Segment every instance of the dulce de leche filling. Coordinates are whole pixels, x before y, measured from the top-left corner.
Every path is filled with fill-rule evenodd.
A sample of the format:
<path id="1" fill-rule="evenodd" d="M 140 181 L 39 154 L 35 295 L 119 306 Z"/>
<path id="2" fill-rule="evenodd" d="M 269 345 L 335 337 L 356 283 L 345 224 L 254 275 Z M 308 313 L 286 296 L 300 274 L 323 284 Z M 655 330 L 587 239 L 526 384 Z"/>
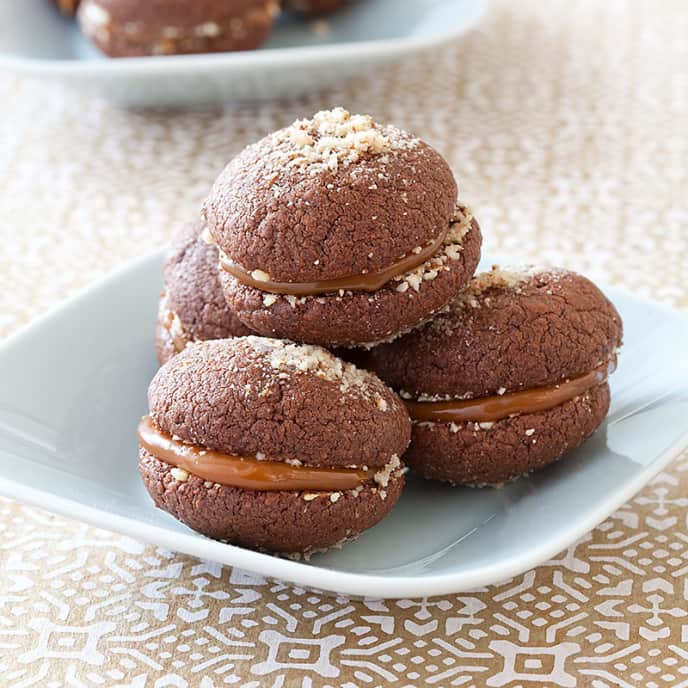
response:
<path id="1" fill-rule="evenodd" d="M 454 400 L 438 402 L 426 402 L 404 401 L 412 419 L 417 421 L 445 423 L 456 422 L 494 422 L 511 416 L 548 410 L 574 398 L 605 382 L 616 366 L 616 360 L 612 359 L 584 375 L 555 385 L 467 400 Z"/>
<path id="2" fill-rule="evenodd" d="M 437 238 L 417 252 L 411 252 L 393 264 L 378 271 L 327 280 L 308 282 L 281 282 L 272 280 L 268 274 L 258 270 L 250 272 L 220 251 L 220 266 L 242 284 L 269 293 L 296 296 L 311 296 L 337 292 L 341 290 L 371 292 L 377 291 L 395 277 L 402 275 L 415 269 L 437 253 L 444 241 L 449 230 L 449 225 Z"/>
<path id="3" fill-rule="evenodd" d="M 182 469 L 207 481 L 256 491 L 299 491 L 303 490 L 322 491 L 340 491 L 352 489 L 374 478 L 375 470 L 336 468 L 321 468 L 305 466 L 293 466 L 285 463 L 238 457 L 183 443 L 160 431 L 149 416 L 144 416 L 137 427 L 139 445 L 159 460 Z"/>

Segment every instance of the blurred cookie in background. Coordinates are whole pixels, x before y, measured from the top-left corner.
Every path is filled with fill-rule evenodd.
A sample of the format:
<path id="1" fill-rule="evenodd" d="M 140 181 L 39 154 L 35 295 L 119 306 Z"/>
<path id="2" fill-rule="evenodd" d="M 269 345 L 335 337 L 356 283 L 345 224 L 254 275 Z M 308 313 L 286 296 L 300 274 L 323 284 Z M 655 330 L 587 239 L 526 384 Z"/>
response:
<path id="1" fill-rule="evenodd" d="M 312 17 L 318 17 L 328 15 L 344 6 L 348 0 L 283 0 L 283 7 L 286 11 L 290 11 L 299 14 Z"/>
<path id="2" fill-rule="evenodd" d="M 83 32 L 103 52 L 112 57 L 183 54 L 251 50 L 263 44 L 271 33 L 275 17 L 279 14 L 279 6 L 275 0 L 172 0 L 84 0 L 79 6 L 78 19 Z"/>

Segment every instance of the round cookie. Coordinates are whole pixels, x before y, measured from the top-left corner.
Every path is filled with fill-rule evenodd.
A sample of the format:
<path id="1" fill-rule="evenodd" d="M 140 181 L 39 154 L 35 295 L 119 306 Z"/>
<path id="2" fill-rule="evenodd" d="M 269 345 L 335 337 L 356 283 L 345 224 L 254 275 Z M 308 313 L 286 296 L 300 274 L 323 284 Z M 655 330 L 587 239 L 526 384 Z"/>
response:
<path id="1" fill-rule="evenodd" d="M 310 17 L 323 16 L 334 12 L 347 4 L 347 0 L 283 0 L 282 4 L 285 10 Z"/>
<path id="2" fill-rule="evenodd" d="M 164 290 L 160 300 L 156 330 L 156 351 L 159 362 L 163 364 L 180 351 L 190 342 L 248 335 L 250 331 L 236 316 L 226 302 L 218 277 L 218 248 L 203 241 L 202 234 L 205 225 L 199 220 L 186 225 L 172 243 L 166 257 L 163 270 Z"/>
<path id="3" fill-rule="evenodd" d="M 112 57 L 123 57 L 218 52 L 254 49 L 263 44 L 271 32 L 274 20 L 279 12 L 278 0 L 147 0 L 82 0 L 78 13 L 78 18 L 83 31 L 103 52 Z"/>
<path id="4" fill-rule="evenodd" d="M 422 323 L 444 307 L 465 286 L 478 264 L 481 242 L 480 228 L 469 210 L 457 204 L 457 187 L 449 166 L 430 145 L 392 126 L 377 126 L 369 116 L 353 115 L 338 107 L 273 133 L 240 153 L 220 175 L 202 209 L 208 228 L 221 251 L 221 279 L 228 301 L 245 324 L 260 334 L 325 345 L 365 346 L 389 339 Z"/>
<path id="5" fill-rule="evenodd" d="M 156 505 L 207 536 L 243 546 L 281 553 L 306 553 L 327 548 L 354 537 L 383 518 L 396 502 L 403 486 L 403 468 L 398 458 L 408 446 L 411 428 L 404 404 L 375 376 L 338 359 L 322 348 L 250 336 L 240 338 L 193 343 L 159 370 L 148 389 L 150 413 L 139 427 L 139 472 Z"/>
<path id="6" fill-rule="evenodd" d="M 413 469 L 427 478 L 468 485 L 498 485 L 547 465 L 584 442 L 602 422 L 609 408 L 608 374 L 615 368 L 616 353 L 622 341 L 622 321 L 616 309 L 594 284 L 579 274 L 555 268 L 494 269 L 476 276 L 446 312 L 415 332 L 369 351 L 365 363 L 405 399 L 414 423 L 412 443 L 403 460 Z"/>

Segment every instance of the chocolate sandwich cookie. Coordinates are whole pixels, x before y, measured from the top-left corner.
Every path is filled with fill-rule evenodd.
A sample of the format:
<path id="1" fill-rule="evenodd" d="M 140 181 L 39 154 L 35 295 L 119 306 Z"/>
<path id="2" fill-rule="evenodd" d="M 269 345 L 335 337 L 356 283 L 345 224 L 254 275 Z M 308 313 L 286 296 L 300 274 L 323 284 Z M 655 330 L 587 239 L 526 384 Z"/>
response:
<path id="1" fill-rule="evenodd" d="M 255 49 L 268 38 L 279 9 L 277 0 L 148 0 L 82 0 L 77 17 L 83 31 L 103 52 L 112 57 L 121 57 L 218 52 Z"/>
<path id="2" fill-rule="evenodd" d="M 160 301 L 156 331 L 156 349 L 158 360 L 162 364 L 181 351 L 190 342 L 247 335 L 251 332 L 236 316 L 226 302 L 218 277 L 218 252 L 216 247 L 203 241 L 204 222 L 196 221 L 186 225 L 172 243 L 165 261 L 163 270 L 164 288 Z"/>
<path id="3" fill-rule="evenodd" d="M 329 14 L 339 9 L 345 5 L 348 0 L 283 0 L 283 6 L 285 10 L 310 17 L 323 16 Z"/>
<path id="4" fill-rule="evenodd" d="M 139 472 L 156 505 L 206 536 L 244 546 L 281 553 L 306 553 L 327 548 L 354 537 L 375 524 L 389 512 L 400 495 L 404 480 L 399 457 L 409 444 L 411 425 L 404 403 L 375 376 L 340 360 L 322 348 L 252 336 L 191 344 L 159 370 L 148 389 L 150 412 L 139 424 Z"/>
<path id="5" fill-rule="evenodd" d="M 422 323 L 440 310 L 466 285 L 478 264 L 482 235 L 472 212 L 457 203 L 457 186 L 447 162 L 427 143 L 392 126 L 377 126 L 369 116 L 353 115 L 339 108 L 317 113 L 312 119 L 300 120 L 248 147 L 230 162 L 216 182 L 202 210 L 210 232 L 220 249 L 221 280 L 228 302 L 246 325 L 260 334 L 325 345 L 364 346 L 390 339 Z"/>
<path id="6" fill-rule="evenodd" d="M 412 444 L 404 459 L 410 467 L 427 478 L 468 485 L 499 484 L 549 464 L 582 443 L 594 432 L 607 414 L 610 398 L 607 376 L 614 370 L 617 350 L 622 340 L 622 322 L 616 309 L 595 285 L 577 273 L 558 269 L 530 268 L 521 270 L 499 269 L 477 275 L 464 293 L 453 302 L 451 309 L 414 333 L 370 351 L 366 364 L 405 398 L 414 425 Z"/>

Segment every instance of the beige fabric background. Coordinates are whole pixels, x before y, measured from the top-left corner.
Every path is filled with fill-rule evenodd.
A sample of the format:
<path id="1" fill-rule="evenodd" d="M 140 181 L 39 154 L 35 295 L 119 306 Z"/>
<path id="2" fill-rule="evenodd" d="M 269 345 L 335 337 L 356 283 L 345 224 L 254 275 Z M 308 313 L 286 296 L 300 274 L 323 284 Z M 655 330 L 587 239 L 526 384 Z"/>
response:
<path id="1" fill-rule="evenodd" d="M 486 251 L 519 260 L 560 263 L 676 306 L 688 308 L 688 7 L 683 1 L 510 2 L 495 0 L 484 23 L 466 39 L 420 59 L 299 102 L 182 114 L 126 112 L 63 88 L 0 76 L 0 334 L 6 335 L 116 266 L 165 242 L 180 222 L 194 215 L 210 183 L 225 162 L 243 146 L 269 130 L 325 106 L 340 104 L 414 130 L 445 153 L 458 175 L 463 196 L 473 204 L 486 234 Z M 684 456 L 621 510 L 555 560 L 503 584 L 441 599 L 361 602 L 320 596 L 139 543 L 6 500 L 0 501 L 0 686 L 133 686 L 137 688 L 248 686 L 498 686 L 688 686 L 688 456 Z"/>

